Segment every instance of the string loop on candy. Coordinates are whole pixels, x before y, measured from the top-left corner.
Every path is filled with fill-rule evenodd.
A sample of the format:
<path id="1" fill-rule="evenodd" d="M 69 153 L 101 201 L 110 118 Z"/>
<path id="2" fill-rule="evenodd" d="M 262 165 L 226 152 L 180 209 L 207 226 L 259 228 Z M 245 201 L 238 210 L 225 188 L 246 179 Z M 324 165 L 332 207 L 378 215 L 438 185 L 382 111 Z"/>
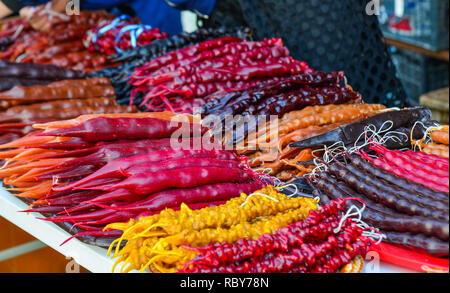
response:
<path id="1" fill-rule="evenodd" d="M 354 205 L 352 205 L 347 211 L 341 219 L 337 228 L 336 228 L 332 231 L 336 234 L 340 232 L 344 223 L 348 218 L 352 218 L 354 216 L 358 216 L 358 222 L 361 221 L 362 215 L 362 213 L 365 207 L 365 205 L 362 206 L 364 207 L 360 209 Z M 352 211 L 355 210 L 355 212 Z"/>
<path id="2" fill-rule="evenodd" d="M 241 208 L 247 204 L 250 198 L 256 195 L 262 196 L 271 200 L 276 201 L 274 202 L 278 202 L 280 201 L 276 199 L 272 197 L 271 197 L 268 195 L 261 193 L 253 193 L 249 195 L 246 199 L 240 206 L 240 208 Z"/>
<path id="3" fill-rule="evenodd" d="M 43 10 L 39 11 L 38 14 L 39 16 L 48 15 L 49 17 L 49 18 L 50 23 L 53 19 L 55 17 L 59 18 L 65 21 L 67 21 L 71 18 L 68 15 L 54 11 L 52 7 L 52 3 L 50 2 L 49 2 L 44 6 Z"/>
<path id="4" fill-rule="evenodd" d="M 122 53 L 123 51 L 119 46 L 120 41 L 122 38 L 125 32 L 130 31 L 130 39 L 132 48 L 136 48 L 137 46 L 137 41 L 140 35 L 146 30 L 151 30 L 153 26 L 147 25 L 134 24 L 132 25 L 128 25 L 122 28 L 117 36 L 116 35 L 115 42 L 115 48 L 117 52 Z"/>
<path id="5" fill-rule="evenodd" d="M 381 243 L 383 239 L 387 238 L 386 235 L 382 234 L 379 230 L 370 226 L 362 220 L 362 215 L 366 207 L 365 203 L 361 200 L 356 198 L 348 198 L 345 200 L 356 200 L 361 203 L 363 207 L 359 208 L 355 205 L 352 205 L 343 216 L 340 221 L 338 227 L 332 232 L 339 233 L 344 223 L 348 218 L 352 218 L 352 220 L 356 225 L 358 227 L 362 229 L 363 231 L 361 235 L 366 237 L 371 238 L 377 241 L 376 244 Z M 352 217 L 357 216 L 357 219 Z"/>
<path id="6" fill-rule="evenodd" d="M 327 170 L 330 163 L 334 162 L 337 158 L 346 154 L 350 155 L 355 153 L 359 153 L 361 149 L 372 144 L 377 144 L 384 145 L 390 140 L 398 142 L 403 140 L 399 137 L 404 136 L 406 140 L 410 137 L 404 133 L 396 131 L 390 131 L 393 127 L 393 121 L 389 120 L 385 121 L 378 130 L 375 125 L 371 124 L 366 126 L 364 130 L 356 140 L 352 147 L 347 147 L 342 141 L 338 141 L 330 146 L 326 146 L 323 148 L 315 150 L 312 153 L 315 158 L 313 160 L 316 167 L 308 174 L 312 177 L 316 177 L 317 173 L 323 172 Z M 319 152 L 324 154 L 321 158 L 315 154 Z"/>
<path id="7" fill-rule="evenodd" d="M 316 167 L 309 174 L 312 179 L 317 176 L 317 173 L 325 172 L 328 168 L 328 165 L 335 160 L 335 158 L 345 153 L 346 149 L 344 144 L 342 141 L 338 141 L 329 147 L 324 145 L 324 148 L 318 149 L 311 152 L 314 158 L 313 161 Z M 318 152 L 323 153 L 323 155 L 321 158 L 315 154 Z"/>
<path id="8" fill-rule="evenodd" d="M 289 194 L 283 193 L 284 194 L 288 197 L 292 197 L 296 195 L 300 194 L 299 190 L 297 185 L 291 183 L 289 184 L 281 185 L 277 187 L 274 188 L 277 190 L 281 190 L 285 189 L 289 187 L 293 187 L 294 188 L 294 192 L 293 193 L 288 195 Z"/>
<path id="9" fill-rule="evenodd" d="M 439 130 L 441 128 L 441 124 L 435 123 L 431 126 L 430 127 L 426 127 L 423 122 L 419 121 L 416 121 L 413 126 L 410 134 L 410 138 L 412 145 L 414 151 L 417 151 L 417 147 L 421 152 L 422 150 L 422 145 L 432 142 L 432 138 L 428 134 L 435 130 Z M 419 141 L 414 140 L 414 131 L 417 125 L 421 125 L 424 129 L 425 127 L 425 132 L 422 138 L 423 139 L 417 140 Z"/>
<path id="10" fill-rule="evenodd" d="M 115 28 L 119 25 L 127 24 L 130 22 L 135 23 L 134 22 L 131 16 L 127 15 L 120 15 L 111 21 L 110 23 L 99 28 L 98 32 L 94 33 L 92 33 L 92 42 L 97 50 L 99 49 L 98 46 L 97 42 L 98 38 L 110 30 L 114 29 Z M 124 22 L 126 21 L 124 20 L 128 20 L 129 22 Z"/>
<path id="11" fill-rule="evenodd" d="M 17 28 L 15 32 L 12 37 L 12 39 L 15 39 L 13 40 L 17 39 L 17 38 L 23 30 L 24 29 L 24 25 L 22 24 L 20 24 Z"/>

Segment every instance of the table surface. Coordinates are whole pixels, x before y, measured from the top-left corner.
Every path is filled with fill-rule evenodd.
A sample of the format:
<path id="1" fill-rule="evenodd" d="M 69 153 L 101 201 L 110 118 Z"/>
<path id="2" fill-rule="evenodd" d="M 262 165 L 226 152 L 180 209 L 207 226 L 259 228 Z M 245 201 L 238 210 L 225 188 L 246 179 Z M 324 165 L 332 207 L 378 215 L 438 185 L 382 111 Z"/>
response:
<path id="1" fill-rule="evenodd" d="M 70 241 L 62 246 L 60 244 L 70 237 L 71 235 L 53 223 L 36 219 L 43 216 L 39 214 L 30 214 L 18 212 L 27 209 L 27 205 L 23 202 L 6 191 L 0 186 L 0 215 L 25 231 L 68 258 L 73 258 L 74 261 L 91 272 L 96 273 L 110 273 L 115 260 L 107 256 L 106 249 L 86 244 L 76 239 Z M 363 272 L 367 273 L 371 272 L 390 273 L 407 273 L 412 271 L 381 262 L 379 266 L 365 266 Z M 120 265 L 119 265 L 115 272 L 118 272 Z"/>

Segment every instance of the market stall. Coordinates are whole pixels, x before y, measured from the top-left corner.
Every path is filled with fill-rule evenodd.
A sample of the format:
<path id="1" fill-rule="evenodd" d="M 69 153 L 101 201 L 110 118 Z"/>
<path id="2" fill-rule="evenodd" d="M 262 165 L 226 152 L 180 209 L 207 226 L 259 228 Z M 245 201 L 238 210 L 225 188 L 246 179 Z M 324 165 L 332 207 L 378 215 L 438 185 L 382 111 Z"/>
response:
<path id="1" fill-rule="evenodd" d="M 367 103 L 361 93 L 353 88 L 344 71 L 321 71 L 311 68 L 307 62 L 295 59 L 280 38 L 255 40 L 249 28 L 202 29 L 170 36 L 156 28 L 140 24 L 138 19 L 101 12 L 85 12 L 66 18 L 49 18 L 52 30 L 45 32 L 35 30 L 26 19 L 16 19 L 0 24 L 0 201 L 0 215 L 91 272 L 234 273 L 448 272 L 449 128 L 433 119 L 431 110 L 422 106 L 387 107 L 381 103 Z"/>
<path id="2" fill-rule="evenodd" d="M 27 205 L 6 192 L 2 191 L 2 201 L 0 215 L 4 217 L 17 225 L 24 230 L 28 232 L 48 245 L 69 258 L 73 258 L 78 264 L 92 272 L 97 273 L 111 273 L 110 268 L 114 265 L 114 260 L 107 256 L 107 249 L 86 244 L 77 240 L 71 242 L 63 246 L 59 245 L 71 235 L 54 224 L 35 220 L 35 215 L 28 215 L 18 212 L 27 208 Z M 412 273 L 415 271 L 382 262 L 377 273 Z M 370 272 L 366 266 L 362 272 Z M 115 272 L 119 272 L 118 267 Z"/>

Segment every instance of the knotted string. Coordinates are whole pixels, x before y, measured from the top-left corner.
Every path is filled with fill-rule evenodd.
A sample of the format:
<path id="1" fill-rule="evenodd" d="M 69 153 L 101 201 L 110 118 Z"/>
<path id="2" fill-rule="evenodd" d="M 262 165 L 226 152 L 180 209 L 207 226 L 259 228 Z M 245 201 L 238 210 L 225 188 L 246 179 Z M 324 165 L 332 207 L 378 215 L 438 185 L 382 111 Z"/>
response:
<path id="1" fill-rule="evenodd" d="M 282 194 L 284 194 L 288 197 L 292 197 L 298 194 L 300 194 L 299 190 L 297 185 L 290 183 L 291 184 L 282 185 L 274 188 L 277 190 L 281 190 L 285 189 L 289 187 L 293 187 L 295 191 L 291 194 L 289 195 L 285 193 Z"/>
<path id="2" fill-rule="evenodd" d="M 359 153 L 362 148 L 375 143 L 382 145 L 386 144 L 390 140 L 397 141 L 401 141 L 400 136 L 405 136 L 406 140 L 409 136 L 404 133 L 396 131 L 390 131 L 393 127 L 393 121 L 389 120 L 383 123 L 378 130 L 374 124 L 367 125 L 364 129 L 364 132 L 359 135 L 352 147 L 348 148 L 342 141 L 339 141 L 330 146 L 326 146 L 323 148 L 313 151 L 315 169 L 309 174 L 312 179 L 319 173 L 327 170 L 330 163 L 336 161 L 336 158 L 345 154 Z M 316 154 L 317 152 L 324 153 L 321 159 Z M 361 145 L 358 144 L 363 141 Z"/>
<path id="3" fill-rule="evenodd" d="M 429 127 L 426 127 L 423 122 L 419 121 L 416 121 L 413 126 L 410 135 L 410 139 L 414 150 L 416 151 L 418 146 L 420 152 L 422 150 L 422 146 L 423 144 L 427 144 L 432 141 L 431 137 L 428 134 L 434 130 L 437 130 L 441 128 L 441 127 L 442 126 L 437 123 Z M 414 138 L 414 131 L 417 125 L 422 125 L 423 128 L 425 128 L 425 132 L 423 136 L 419 141 L 415 141 Z"/>
<path id="4" fill-rule="evenodd" d="M 128 22 L 124 22 L 124 20 L 128 20 L 132 23 L 134 23 L 132 18 L 128 15 L 121 15 L 110 22 L 110 23 L 99 28 L 98 32 L 92 34 L 92 42 L 97 50 L 98 50 L 98 46 L 97 42 L 98 38 L 110 30 L 114 29 L 115 28 L 120 25 L 127 24 L 128 24 Z"/>
<path id="5" fill-rule="evenodd" d="M 253 193 L 249 195 L 244 202 L 244 203 L 241 204 L 240 207 L 241 208 L 247 204 L 250 198 L 256 195 L 262 196 L 271 200 L 276 201 L 274 202 L 278 202 L 280 201 L 276 199 L 272 197 L 271 197 L 268 195 L 261 193 Z"/>
<path id="6" fill-rule="evenodd" d="M 362 214 L 366 207 L 366 204 L 361 200 L 357 198 L 347 198 L 346 201 L 351 200 L 356 200 L 361 203 L 363 207 L 359 208 L 355 205 L 352 205 L 347 211 L 341 219 L 337 228 L 332 232 L 337 233 L 341 230 L 343 225 L 348 218 L 351 218 L 353 222 L 355 222 L 357 227 L 364 229 L 361 235 L 370 238 L 377 240 L 376 244 L 381 243 L 383 239 L 387 238 L 386 235 L 382 234 L 379 230 L 370 226 L 362 220 Z M 358 218 L 353 218 L 351 217 L 358 216 Z"/>
<path id="7" fill-rule="evenodd" d="M 132 48 L 136 48 L 137 46 L 137 41 L 140 35 L 146 30 L 151 30 L 153 26 L 147 25 L 140 25 L 135 24 L 131 25 L 128 25 L 122 28 L 117 36 L 116 35 L 115 42 L 115 49 L 116 49 L 118 53 L 122 53 L 123 51 L 119 46 L 119 44 L 125 32 L 130 31 L 130 39 Z"/>

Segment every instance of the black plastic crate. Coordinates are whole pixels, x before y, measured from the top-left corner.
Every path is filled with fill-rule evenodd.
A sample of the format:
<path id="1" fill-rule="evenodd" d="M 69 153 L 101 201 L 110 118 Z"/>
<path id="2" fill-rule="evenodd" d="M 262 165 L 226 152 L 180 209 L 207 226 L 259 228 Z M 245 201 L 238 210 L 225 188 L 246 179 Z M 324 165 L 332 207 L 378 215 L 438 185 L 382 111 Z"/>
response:
<path id="1" fill-rule="evenodd" d="M 434 51 L 444 50 L 449 48 L 449 0 L 383 0 L 380 9 L 379 22 L 384 35 L 389 38 L 401 41 L 425 48 Z"/>
<path id="2" fill-rule="evenodd" d="M 390 49 L 393 61 L 396 67 L 398 76 L 402 83 L 409 99 L 413 104 L 418 104 L 421 95 L 428 92 L 446 87 L 449 85 L 449 68 L 447 62 L 436 59 L 417 53 L 392 47 Z"/>

